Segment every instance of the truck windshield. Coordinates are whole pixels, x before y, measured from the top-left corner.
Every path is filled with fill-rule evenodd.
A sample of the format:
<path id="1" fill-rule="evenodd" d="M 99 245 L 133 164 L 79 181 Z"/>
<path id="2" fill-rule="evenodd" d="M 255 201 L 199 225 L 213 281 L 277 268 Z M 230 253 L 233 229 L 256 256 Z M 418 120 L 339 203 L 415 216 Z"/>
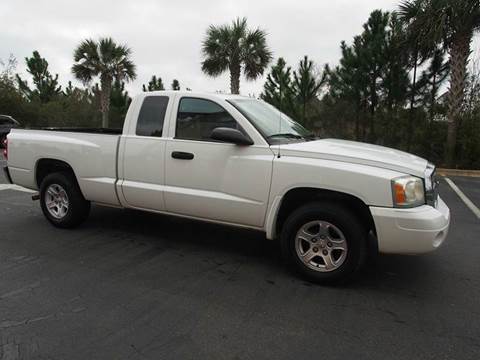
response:
<path id="1" fill-rule="evenodd" d="M 271 105 L 263 101 L 252 99 L 230 99 L 227 101 L 231 104 L 246 117 L 265 138 L 271 144 L 275 144 L 284 142 L 305 141 L 315 139 L 315 135 L 300 124 L 289 117 Z"/>

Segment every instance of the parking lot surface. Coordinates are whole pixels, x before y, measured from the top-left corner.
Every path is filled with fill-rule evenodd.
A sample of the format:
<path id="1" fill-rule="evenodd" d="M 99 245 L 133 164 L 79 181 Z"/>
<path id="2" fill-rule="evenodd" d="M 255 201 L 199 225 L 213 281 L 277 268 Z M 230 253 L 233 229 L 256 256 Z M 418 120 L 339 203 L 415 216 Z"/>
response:
<path id="1" fill-rule="evenodd" d="M 476 206 L 480 208 L 480 177 L 472 178 L 474 177 L 462 177 L 456 176 L 454 177 L 450 177 L 454 182 L 461 190 Z"/>
<path id="2" fill-rule="evenodd" d="M 440 193 L 452 211 L 451 230 L 446 244 L 434 253 L 418 257 L 398 256 L 382 256 L 368 264 L 357 281 L 342 287 L 321 287 L 304 281 L 289 272 L 281 261 L 277 244 L 266 240 L 261 233 L 138 212 L 94 207 L 88 221 L 76 230 L 62 230 L 52 227 L 42 216 L 38 202 L 31 202 L 30 194 L 12 190 L 0 190 L 0 359 L 353 359 L 478 359 L 480 355 L 480 222 L 443 180 Z M 451 178 L 478 205 L 478 180 Z"/>

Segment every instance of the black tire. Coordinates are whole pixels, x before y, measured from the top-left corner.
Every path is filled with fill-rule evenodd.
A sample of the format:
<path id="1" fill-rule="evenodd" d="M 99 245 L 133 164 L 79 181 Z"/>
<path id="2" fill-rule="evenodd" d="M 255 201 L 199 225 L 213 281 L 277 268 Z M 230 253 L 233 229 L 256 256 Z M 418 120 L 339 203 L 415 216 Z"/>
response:
<path id="1" fill-rule="evenodd" d="M 281 234 L 281 241 L 282 253 L 292 267 L 304 277 L 310 281 L 323 284 L 328 284 L 332 285 L 344 283 L 349 280 L 358 272 L 365 260 L 367 251 L 367 231 L 358 218 L 347 208 L 341 205 L 330 202 L 312 202 L 297 209 L 289 216 L 283 226 Z M 325 270 L 321 271 L 321 267 L 314 267 L 313 261 L 326 264 L 321 254 L 316 255 L 308 264 L 304 263 L 297 251 L 296 242 L 297 234 L 303 226 L 315 221 L 321 221 L 323 224 L 327 223 L 335 227 L 342 232 L 343 237 L 347 244 L 347 250 L 342 263 L 338 261 L 339 266 L 329 271 Z M 317 245 L 316 251 L 330 251 L 330 249 L 321 250 L 319 245 Z M 327 240 L 322 240 L 322 246 L 326 247 Z M 319 239 L 315 237 L 316 245 L 319 244 Z M 314 244 L 308 243 L 313 249 Z M 328 224 L 327 228 L 332 229 Z M 328 246 L 332 246 L 330 241 Z"/>
<path id="2" fill-rule="evenodd" d="M 61 228 L 73 228 L 84 222 L 88 217 L 90 210 L 90 201 L 85 200 L 77 183 L 75 178 L 71 174 L 64 172 L 59 172 L 57 173 L 53 173 L 45 177 L 40 186 L 40 202 L 43 213 L 47 220 L 55 226 Z M 68 209 L 63 217 L 55 217 L 47 208 L 47 190 L 53 185 L 60 186 L 65 192 L 68 198 Z"/>

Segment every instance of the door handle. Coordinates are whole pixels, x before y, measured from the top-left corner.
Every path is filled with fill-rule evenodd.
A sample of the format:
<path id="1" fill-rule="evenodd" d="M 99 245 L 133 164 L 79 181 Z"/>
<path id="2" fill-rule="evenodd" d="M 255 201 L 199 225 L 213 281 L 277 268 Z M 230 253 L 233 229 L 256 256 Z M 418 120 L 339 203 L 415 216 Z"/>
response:
<path id="1" fill-rule="evenodd" d="M 192 153 L 186 152 L 174 151 L 171 153 L 171 157 L 177 159 L 187 160 L 191 160 L 194 158 L 194 154 Z"/>

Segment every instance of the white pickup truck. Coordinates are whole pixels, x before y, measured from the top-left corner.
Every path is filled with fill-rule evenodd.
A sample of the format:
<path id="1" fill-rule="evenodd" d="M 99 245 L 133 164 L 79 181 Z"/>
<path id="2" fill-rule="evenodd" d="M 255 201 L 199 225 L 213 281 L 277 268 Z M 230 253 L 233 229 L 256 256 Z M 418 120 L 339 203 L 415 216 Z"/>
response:
<path id="1" fill-rule="evenodd" d="M 53 225 L 64 228 L 74 227 L 87 219 L 91 202 L 107 206 L 137 209 L 250 228 L 265 232 L 267 239 L 280 239 L 283 251 L 295 268 L 312 280 L 325 283 L 345 280 L 357 271 L 369 251 L 402 254 L 417 254 L 429 252 L 439 247 L 446 238 L 450 219 L 449 209 L 436 192 L 435 167 L 422 158 L 399 151 L 379 146 L 335 139 L 317 139 L 299 124 L 269 105 L 256 99 L 238 96 L 174 91 L 144 93 L 135 97 L 128 111 L 122 131 L 77 129 L 13 130 L 8 136 L 6 176 L 12 182 L 27 188 L 39 190 L 41 207 L 45 216 Z"/>

